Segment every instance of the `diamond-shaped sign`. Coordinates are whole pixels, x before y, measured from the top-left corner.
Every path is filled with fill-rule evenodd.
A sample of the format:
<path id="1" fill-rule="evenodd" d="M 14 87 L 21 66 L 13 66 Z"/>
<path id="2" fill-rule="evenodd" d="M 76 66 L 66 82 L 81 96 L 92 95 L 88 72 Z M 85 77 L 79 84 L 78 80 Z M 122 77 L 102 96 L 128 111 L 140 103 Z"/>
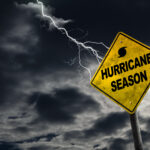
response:
<path id="1" fill-rule="evenodd" d="M 111 46 L 100 65 L 94 76 L 91 81 L 91 85 L 107 96 L 131 114 L 133 114 L 140 103 L 142 99 L 148 90 L 149 89 L 150 81 L 150 47 L 149 47 L 144 44 L 125 34 L 126 33 L 119 32 L 113 42 Z"/>

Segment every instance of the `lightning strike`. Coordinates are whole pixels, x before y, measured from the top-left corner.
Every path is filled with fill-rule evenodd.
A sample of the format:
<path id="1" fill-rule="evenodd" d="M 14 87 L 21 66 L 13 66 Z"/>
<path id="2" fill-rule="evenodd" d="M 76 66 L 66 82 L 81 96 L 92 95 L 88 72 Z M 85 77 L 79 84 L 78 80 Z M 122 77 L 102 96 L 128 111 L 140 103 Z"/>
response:
<path id="1" fill-rule="evenodd" d="M 96 42 L 88 41 L 81 43 L 83 42 L 81 42 L 69 35 L 69 32 L 65 29 L 67 28 L 61 27 L 59 27 L 59 24 L 58 26 L 54 18 L 50 15 L 45 14 L 44 10 L 44 6 L 43 2 L 42 2 L 38 0 L 37 1 L 37 5 L 38 3 L 41 7 L 41 12 L 43 17 L 48 19 L 54 27 L 58 30 L 63 34 L 65 34 L 68 39 L 77 45 L 78 49 L 78 54 L 79 64 L 80 66 L 88 71 L 90 78 L 91 81 L 91 73 L 90 69 L 82 64 L 81 59 L 81 48 L 88 50 L 90 50 L 96 58 L 97 62 L 100 63 L 100 61 L 104 58 L 101 56 L 99 56 L 97 50 L 92 47 L 87 45 L 88 44 L 96 44 L 103 45 L 105 48 L 110 49 L 102 42 Z"/>

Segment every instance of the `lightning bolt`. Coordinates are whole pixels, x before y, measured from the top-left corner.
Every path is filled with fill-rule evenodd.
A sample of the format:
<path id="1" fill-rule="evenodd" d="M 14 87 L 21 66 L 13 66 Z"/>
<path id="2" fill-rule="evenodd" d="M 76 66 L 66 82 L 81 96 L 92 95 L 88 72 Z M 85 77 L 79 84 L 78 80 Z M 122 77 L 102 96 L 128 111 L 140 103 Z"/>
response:
<path id="1" fill-rule="evenodd" d="M 88 44 L 95 44 L 102 45 L 106 48 L 109 49 L 109 47 L 108 47 L 102 42 L 95 42 L 89 41 L 83 42 L 83 43 L 77 40 L 71 36 L 69 34 L 67 30 L 65 30 L 67 29 L 63 27 L 59 27 L 51 15 L 49 15 L 45 14 L 44 10 L 44 6 L 43 2 L 42 2 L 38 0 L 37 0 L 37 4 L 39 4 L 40 5 L 42 17 L 46 18 L 50 21 L 53 26 L 63 34 L 65 34 L 66 37 L 71 41 L 77 45 L 78 49 L 78 54 L 79 64 L 80 66 L 88 71 L 90 79 L 91 81 L 91 73 L 90 69 L 82 64 L 81 59 L 81 48 L 85 49 L 86 50 L 91 51 L 96 58 L 97 62 L 100 63 L 103 58 L 102 56 L 99 56 L 97 50 L 92 47 L 87 45 Z"/>

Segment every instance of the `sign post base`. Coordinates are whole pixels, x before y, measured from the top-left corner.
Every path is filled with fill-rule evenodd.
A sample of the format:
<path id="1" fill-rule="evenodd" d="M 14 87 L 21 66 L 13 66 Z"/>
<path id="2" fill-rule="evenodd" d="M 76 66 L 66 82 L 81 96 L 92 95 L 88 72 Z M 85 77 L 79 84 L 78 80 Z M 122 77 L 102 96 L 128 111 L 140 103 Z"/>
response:
<path id="1" fill-rule="evenodd" d="M 143 147 L 141 134 L 139 125 L 138 116 L 137 112 L 133 113 L 135 114 L 130 114 L 130 119 L 132 130 L 133 137 L 134 141 L 135 150 L 143 150 Z"/>

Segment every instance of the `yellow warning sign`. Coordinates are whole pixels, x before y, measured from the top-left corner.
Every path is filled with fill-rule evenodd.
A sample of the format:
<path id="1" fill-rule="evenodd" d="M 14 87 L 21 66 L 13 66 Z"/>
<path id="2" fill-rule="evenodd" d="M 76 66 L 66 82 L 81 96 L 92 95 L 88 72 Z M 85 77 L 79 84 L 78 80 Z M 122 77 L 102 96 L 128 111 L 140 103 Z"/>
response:
<path id="1" fill-rule="evenodd" d="M 142 99 L 148 90 L 149 89 L 150 81 L 150 47 L 149 47 L 144 44 L 125 34 L 126 33 L 119 32 L 113 42 L 111 46 L 100 65 L 94 76 L 91 81 L 91 85 L 110 98 L 131 114 L 133 114 L 140 103 Z"/>

